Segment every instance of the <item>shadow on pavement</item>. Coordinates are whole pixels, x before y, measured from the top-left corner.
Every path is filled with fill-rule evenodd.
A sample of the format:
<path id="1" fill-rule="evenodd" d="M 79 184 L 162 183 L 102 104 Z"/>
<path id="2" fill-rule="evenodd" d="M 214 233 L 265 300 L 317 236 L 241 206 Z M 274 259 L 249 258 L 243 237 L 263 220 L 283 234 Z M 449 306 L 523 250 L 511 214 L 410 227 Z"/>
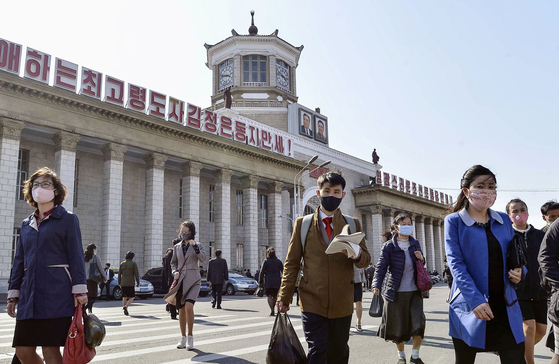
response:
<path id="1" fill-rule="evenodd" d="M 235 312 L 258 312 L 257 310 L 253 310 L 237 309 L 233 309 L 223 308 L 223 311 L 226 312 L 232 311 Z"/>
<path id="2" fill-rule="evenodd" d="M 153 316 L 137 315 L 129 315 L 129 317 L 141 319 L 159 320 L 161 320 L 161 318 Z"/>
<path id="3" fill-rule="evenodd" d="M 102 325 L 109 326 L 122 326 L 122 322 L 118 321 L 114 322 L 102 320 L 100 321 L 104 324 Z"/>
<path id="4" fill-rule="evenodd" d="M 216 357 L 211 359 L 211 363 L 217 363 L 215 364 L 224 363 L 247 364 L 258 364 L 258 362 L 254 362 L 242 359 L 242 358 L 228 356 L 204 351 L 195 348 L 191 351 L 197 354 L 189 360 L 192 362 L 208 362 L 208 355 L 215 355 Z"/>

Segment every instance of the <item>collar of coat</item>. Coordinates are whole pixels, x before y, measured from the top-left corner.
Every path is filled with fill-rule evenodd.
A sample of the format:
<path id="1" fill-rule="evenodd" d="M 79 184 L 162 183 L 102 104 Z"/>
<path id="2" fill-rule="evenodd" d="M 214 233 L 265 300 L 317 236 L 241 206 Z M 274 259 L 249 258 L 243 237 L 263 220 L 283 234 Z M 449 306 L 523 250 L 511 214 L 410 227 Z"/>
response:
<path id="1" fill-rule="evenodd" d="M 410 243 L 410 247 L 416 245 L 416 250 L 420 250 L 421 249 L 417 249 L 418 247 L 420 248 L 420 244 L 418 240 L 417 240 L 411 236 L 409 236 Z M 402 250 L 399 246 L 397 242 L 397 234 L 395 234 L 393 238 L 392 237 L 391 242 L 397 250 Z"/>
<path id="2" fill-rule="evenodd" d="M 45 217 L 42 221 L 48 220 L 50 218 L 55 218 L 57 219 L 61 217 L 66 211 L 66 210 L 62 205 L 58 205 L 53 209 L 52 213 L 51 213 Z M 29 217 L 24 220 L 24 222 L 28 222 L 29 226 L 38 231 L 38 226 L 37 221 L 35 216 L 35 212 L 33 212 Z"/>
<path id="3" fill-rule="evenodd" d="M 461 218 L 464 224 L 469 227 L 473 225 L 476 221 L 472 219 L 465 208 L 459 211 L 459 215 Z M 500 214 L 492 209 L 488 209 L 490 214 L 490 217 L 499 223 L 502 224 L 504 223 L 502 218 Z"/>

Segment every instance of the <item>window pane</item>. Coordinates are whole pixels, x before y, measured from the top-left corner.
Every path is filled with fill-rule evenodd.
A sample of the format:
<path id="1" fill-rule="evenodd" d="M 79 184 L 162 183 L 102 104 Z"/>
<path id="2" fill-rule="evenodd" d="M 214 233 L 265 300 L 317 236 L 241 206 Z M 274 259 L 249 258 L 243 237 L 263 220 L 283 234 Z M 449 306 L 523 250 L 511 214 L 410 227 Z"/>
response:
<path id="1" fill-rule="evenodd" d="M 252 73 L 252 82 L 258 82 L 258 74 L 256 73 Z"/>
<path id="2" fill-rule="evenodd" d="M 256 62 L 252 62 L 251 65 L 251 70 L 253 71 L 257 71 L 258 69 L 257 70 L 258 63 Z"/>
<path id="3" fill-rule="evenodd" d="M 266 82 L 266 73 L 261 73 L 260 76 L 260 82 Z"/>
<path id="4" fill-rule="evenodd" d="M 243 61 L 248 61 L 249 60 L 249 56 L 243 56 Z"/>
<path id="5" fill-rule="evenodd" d="M 260 62 L 260 71 L 266 71 L 266 62 Z"/>
<path id="6" fill-rule="evenodd" d="M 254 55 L 252 56 L 252 60 L 258 60 L 258 56 Z"/>
<path id="7" fill-rule="evenodd" d="M 243 64 L 243 71 L 248 71 L 249 69 L 249 61 L 244 61 Z"/>
<path id="8" fill-rule="evenodd" d="M 243 75 L 243 82 L 249 82 L 249 74 L 248 72 L 244 72 Z"/>
<path id="9" fill-rule="evenodd" d="M 260 56 L 260 60 L 266 60 L 266 56 Z"/>

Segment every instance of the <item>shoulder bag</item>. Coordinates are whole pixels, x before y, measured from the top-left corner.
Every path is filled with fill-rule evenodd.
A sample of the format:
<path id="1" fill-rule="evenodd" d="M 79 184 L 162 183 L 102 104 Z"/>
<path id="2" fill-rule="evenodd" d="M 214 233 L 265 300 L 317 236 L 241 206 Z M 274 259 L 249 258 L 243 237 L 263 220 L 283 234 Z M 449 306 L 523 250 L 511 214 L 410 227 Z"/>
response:
<path id="1" fill-rule="evenodd" d="M 99 270 L 96 261 L 95 257 L 94 255 L 90 261 L 89 274 L 89 275 L 86 280 L 91 280 L 97 283 L 102 283 L 103 281 L 103 276 L 101 272 Z"/>
<path id="2" fill-rule="evenodd" d="M 172 305 L 176 305 L 176 295 L 178 291 L 179 290 L 175 289 L 179 282 L 180 276 L 181 274 L 187 259 L 185 258 L 183 263 L 179 271 L 179 278 L 175 278 L 172 283 L 168 293 L 165 295 L 164 300 L 168 303 Z"/>
<path id="3" fill-rule="evenodd" d="M 523 267 L 526 263 L 527 252 L 521 237 L 515 233 L 509 245 L 507 253 L 507 266 L 508 270 L 510 270 Z"/>
<path id="4" fill-rule="evenodd" d="M 418 260 L 415 262 L 416 266 L 416 285 L 420 292 L 425 292 L 429 291 L 432 287 L 433 283 L 432 279 L 430 275 L 427 271 L 422 262 L 422 261 Z"/>
<path id="5" fill-rule="evenodd" d="M 92 314 L 86 315 L 84 310 L 84 317 L 85 327 L 84 325 L 85 342 L 88 347 L 92 348 L 100 346 L 106 334 L 106 330 L 104 325 L 101 321 L 96 315 Z"/>
<path id="6" fill-rule="evenodd" d="M 85 318 L 84 313 L 80 304 L 79 303 L 76 307 L 73 319 L 69 329 L 64 348 L 62 360 L 63 364 L 85 364 L 90 362 L 95 357 L 96 353 L 95 349 L 87 346 L 85 341 L 84 324 L 83 322 Z"/>

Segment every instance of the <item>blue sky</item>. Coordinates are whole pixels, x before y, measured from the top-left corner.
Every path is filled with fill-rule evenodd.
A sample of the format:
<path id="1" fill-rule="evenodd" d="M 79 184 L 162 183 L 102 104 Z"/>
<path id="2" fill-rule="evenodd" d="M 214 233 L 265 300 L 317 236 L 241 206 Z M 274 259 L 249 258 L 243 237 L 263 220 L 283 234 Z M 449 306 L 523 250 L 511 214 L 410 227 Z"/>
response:
<path id="1" fill-rule="evenodd" d="M 502 211 L 509 198 L 520 197 L 528 203 L 532 222 L 537 228 L 543 225 L 538 209 L 546 200 L 559 197 L 559 169 L 554 162 L 557 158 L 559 76 L 558 3 L 550 1 L 308 1 L 98 1 L 87 6 L 75 1 L 33 1 L 3 4 L 0 37 L 198 105 L 204 107 L 210 104 L 211 72 L 205 67 L 206 55 L 204 43 L 214 44 L 231 35 L 231 28 L 245 35 L 250 24 L 250 10 L 256 10 L 255 22 L 261 34 L 269 34 L 278 28 L 280 37 L 296 46 L 305 45 L 297 71 L 297 90 L 300 103 L 311 108 L 319 107 L 329 119 L 331 147 L 370 161 L 372 149 L 377 148 L 383 170 L 456 196 L 463 171 L 475 164 L 483 164 L 497 174 L 500 192 L 495 208 Z"/>

